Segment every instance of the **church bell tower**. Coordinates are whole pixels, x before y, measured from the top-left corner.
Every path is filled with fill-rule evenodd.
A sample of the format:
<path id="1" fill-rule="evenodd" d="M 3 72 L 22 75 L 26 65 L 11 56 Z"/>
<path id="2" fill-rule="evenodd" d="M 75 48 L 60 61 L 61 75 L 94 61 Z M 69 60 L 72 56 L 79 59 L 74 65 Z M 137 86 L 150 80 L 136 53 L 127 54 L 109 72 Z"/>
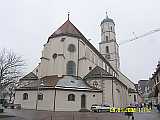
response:
<path id="1" fill-rule="evenodd" d="M 113 19 L 110 19 L 107 14 L 107 11 L 106 14 L 106 18 L 102 20 L 100 27 L 101 25 L 101 42 L 99 44 L 99 48 L 100 52 L 110 63 L 114 68 L 119 70 L 120 68 L 119 50 L 119 47 L 116 41 L 115 27 L 115 23 L 114 23 Z"/>

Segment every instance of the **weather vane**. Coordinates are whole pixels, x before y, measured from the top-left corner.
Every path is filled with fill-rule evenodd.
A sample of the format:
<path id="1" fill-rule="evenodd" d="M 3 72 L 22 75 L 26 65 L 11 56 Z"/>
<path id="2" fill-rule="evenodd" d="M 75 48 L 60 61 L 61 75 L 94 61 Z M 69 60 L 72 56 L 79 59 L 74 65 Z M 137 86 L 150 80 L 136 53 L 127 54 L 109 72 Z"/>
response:
<path id="1" fill-rule="evenodd" d="M 70 12 L 68 12 L 68 19 L 69 21 Z"/>
<path id="2" fill-rule="evenodd" d="M 108 18 L 107 9 L 106 11 L 106 18 Z"/>

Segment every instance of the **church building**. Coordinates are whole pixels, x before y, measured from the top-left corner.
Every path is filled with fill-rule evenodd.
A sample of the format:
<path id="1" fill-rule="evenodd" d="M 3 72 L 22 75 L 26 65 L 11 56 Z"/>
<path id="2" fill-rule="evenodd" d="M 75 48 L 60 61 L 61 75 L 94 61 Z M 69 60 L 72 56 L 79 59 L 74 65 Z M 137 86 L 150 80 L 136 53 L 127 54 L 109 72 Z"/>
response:
<path id="1" fill-rule="evenodd" d="M 47 110 L 56 111 L 78 111 L 81 109 L 90 109 L 93 104 L 106 104 L 115 107 L 125 107 L 129 104 L 136 101 L 132 101 L 130 96 L 129 89 L 135 89 L 134 83 L 131 81 L 124 75 L 120 71 L 120 67 L 119 48 L 116 39 L 115 28 L 115 24 L 113 20 L 109 18 L 107 13 L 105 19 L 100 23 L 101 29 L 101 41 L 99 44 L 99 50 L 96 49 L 89 41 L 72 23 L 69 18 L 69 14 L 67 21 L 61 26 L 48 38 L 47 42 L 44 46 L 42 53 L 41 61 L 37 67 L 31 72 L 19 80 L 21 84 L 16 90 L 15 99 L 15 104 L 20 104 L 22 108 L 27 109 Z"/>

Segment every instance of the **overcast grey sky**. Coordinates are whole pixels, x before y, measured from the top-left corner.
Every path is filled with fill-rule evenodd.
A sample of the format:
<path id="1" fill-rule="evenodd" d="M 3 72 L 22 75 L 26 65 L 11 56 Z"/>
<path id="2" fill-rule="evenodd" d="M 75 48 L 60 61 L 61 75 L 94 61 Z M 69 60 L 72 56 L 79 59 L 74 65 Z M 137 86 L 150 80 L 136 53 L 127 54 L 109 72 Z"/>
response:
<path id="1" fill-rule="evenodd" d="M 116 26 L 116 35 L 118 43 L 122 41 L 127 40 L 135 36 L 133 34 L 134 31 L 137 36 L 154 29 L 160 28 L 160 0 L 0 0 L 0 48 L 7 48 L 11 49 L 18 54 L 23 56 L 28 66 L 27 67 L 26 72 L 30 72 L 33 68 L 37 66 L 40 61 L 41 53 L 43 46 L 47 41 L 47 38 L 60 26 L 66 21 L 67 17 L 67 13 L 69 10 L 71 14 L 70 17 L 71 22 L 84 34 L 87 39 L 92 39 L 91 42 L 97 49 L 100 41 L 100 23 L 105 17 L 105 13 L 107 9 L 109 17 L 113 18 L 115 22 Z M 140 79 L 148 79 L 154 71 L 157 64 L 158 60 L 160 60 L 160 32 L 144 37 L 136 41 L 120 46 L 120 53 L 121 69 L 123 73 L 133 81 L 136 82 Z"/>

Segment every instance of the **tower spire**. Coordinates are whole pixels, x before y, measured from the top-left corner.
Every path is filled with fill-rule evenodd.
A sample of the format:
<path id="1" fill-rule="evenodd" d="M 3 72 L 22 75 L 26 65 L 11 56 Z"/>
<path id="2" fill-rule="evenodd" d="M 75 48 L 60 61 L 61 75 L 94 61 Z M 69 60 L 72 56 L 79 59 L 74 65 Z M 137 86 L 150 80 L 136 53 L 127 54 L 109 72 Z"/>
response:
<path id="1" fill-rule="evenodd" d="M 70 12 L 68 12 L 68 19 L 69 21 Z"/>
<path id="2" fill-rule="evenodd" d="M 108 15 L 106 10 L 106 18 L 108 18 Z"/>

